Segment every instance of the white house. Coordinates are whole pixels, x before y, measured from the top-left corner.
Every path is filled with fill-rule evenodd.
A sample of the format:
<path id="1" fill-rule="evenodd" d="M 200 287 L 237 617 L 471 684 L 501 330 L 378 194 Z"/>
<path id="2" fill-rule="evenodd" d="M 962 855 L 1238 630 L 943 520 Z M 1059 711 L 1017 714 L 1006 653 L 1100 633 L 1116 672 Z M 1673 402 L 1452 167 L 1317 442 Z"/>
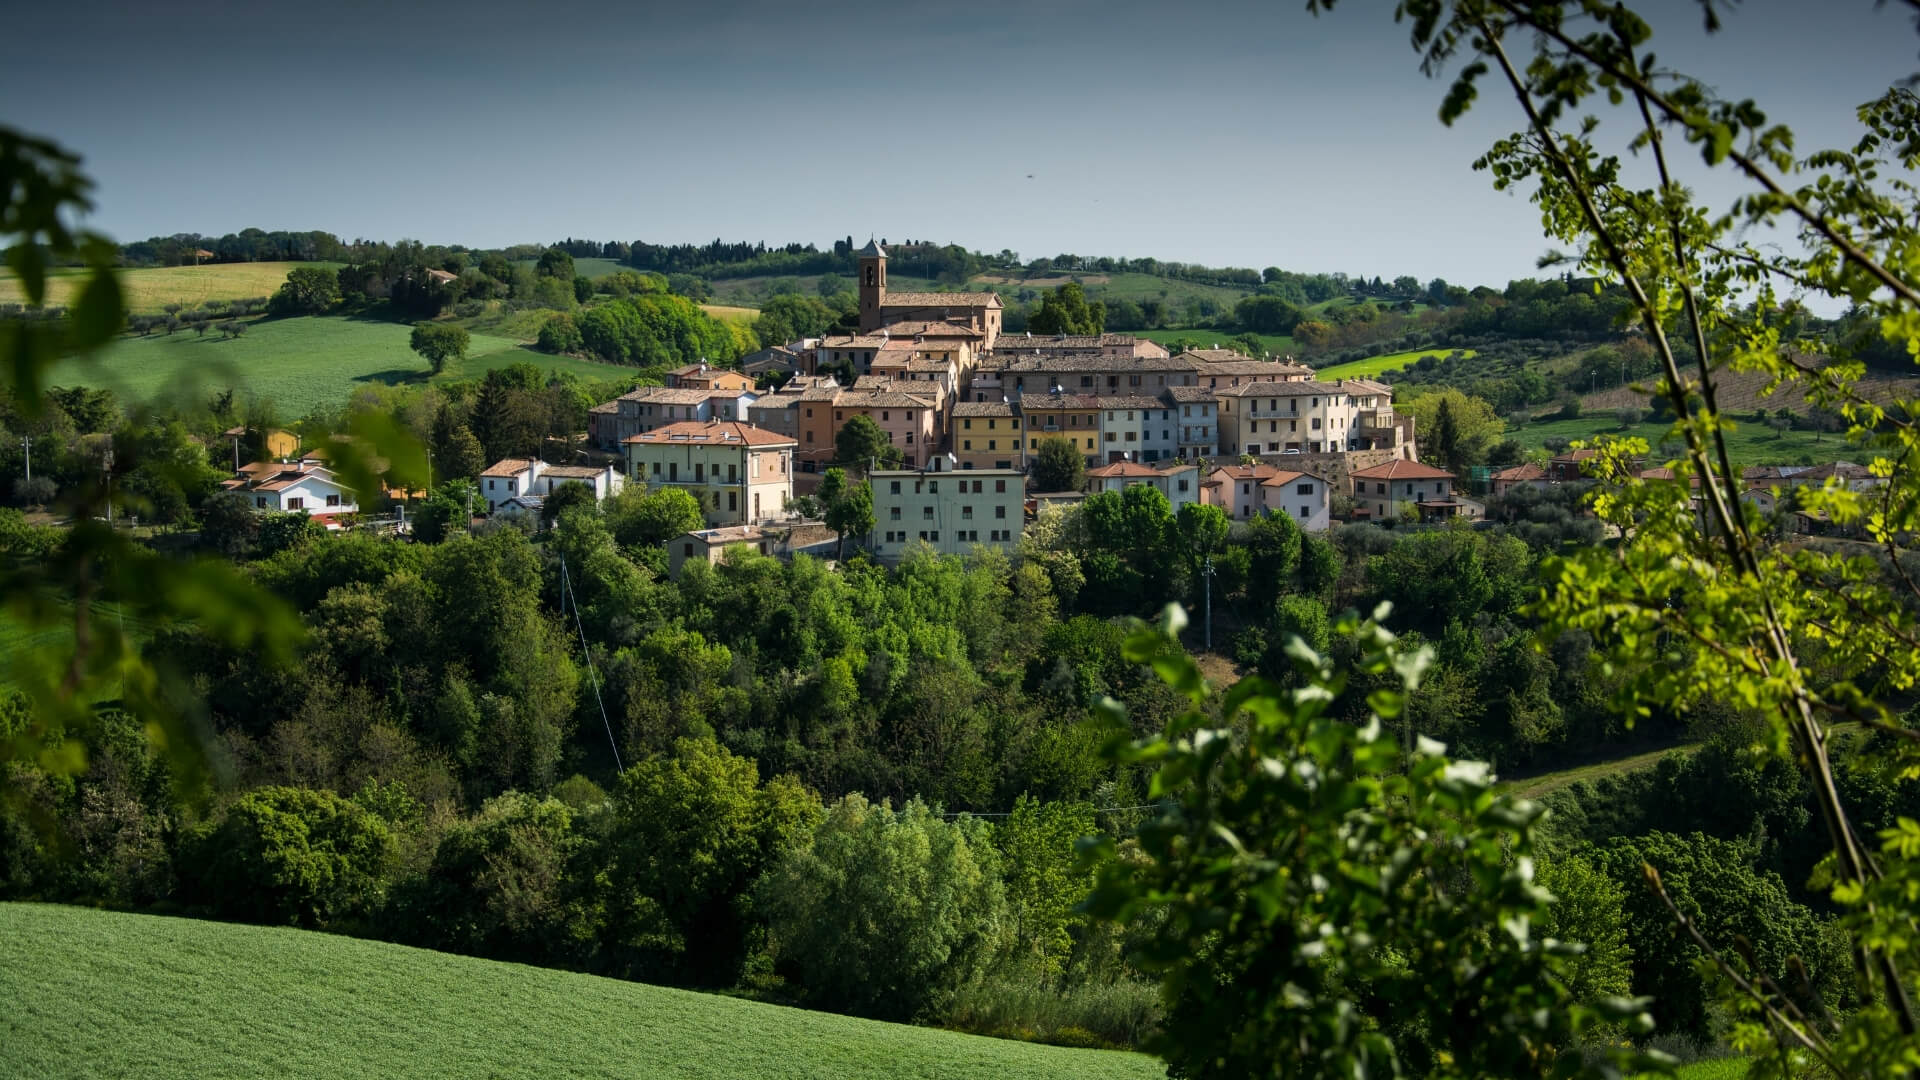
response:
<path id="1" fill-rule="evenodd" d="M 1164 467 L 1156 467 L 1132 461 L 1119 461 L 1086 470 L 1086 489 L 1089 493 L 1122 492 L 1128 487 L 1144 484 L 1160 490 L 1176 513 L 1184 505 L 1200 501 L 1200 483 L 1197 467 L 1189 464 L 1170 464 Z"/>
<path id="2" fill-rule="evenodd" d="M 353 493 L 336 478 L 333 472 L 311 457 L 292 461 L 252 463 L 243 467 L 237 476 L 222 483 L 223 488 L 241 493 L 258 512 L 303 512 L 332 528 L 337 517 L 359 511 Z"/>
<path id="3" fill-rule="evenodd" d="M 567 482 L 583 483 L 593 490 L 596 502 L 620 491 L 625 482 L 625 476 L 617 466 L 610 465 L 602 467 L 549 465 L 537 459 L 509 458 L 496 463 L 480 473 L 480 493 L 487 503 L 488 512 L 519 512 L 539 507 L 539 501 Z"/>
<path id="4" fill-rule="evenodd" d="M 1279 470 L 1257 484 L 1258 503 L 1263 513 L 1287 515 L 1304 531 L 1321 532 L 1331 528 L 1330 511 L 1331 490 L 1328 482 L 1314 475 L 1295 471 Z"/>

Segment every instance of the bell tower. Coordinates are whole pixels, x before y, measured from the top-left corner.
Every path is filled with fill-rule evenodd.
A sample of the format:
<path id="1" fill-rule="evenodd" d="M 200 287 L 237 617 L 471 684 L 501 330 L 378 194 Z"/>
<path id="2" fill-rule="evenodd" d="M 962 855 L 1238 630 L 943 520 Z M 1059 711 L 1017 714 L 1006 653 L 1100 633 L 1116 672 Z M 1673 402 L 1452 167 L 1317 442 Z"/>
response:
<path id="1" fill-rule="evenodd" d="M 863 333 L 878 329 L 881 324 L 881 313 L 886 293 L 886 251 L 870 238 L 869 243 L 858 252 L 858 266 L 859 328 Z"/>

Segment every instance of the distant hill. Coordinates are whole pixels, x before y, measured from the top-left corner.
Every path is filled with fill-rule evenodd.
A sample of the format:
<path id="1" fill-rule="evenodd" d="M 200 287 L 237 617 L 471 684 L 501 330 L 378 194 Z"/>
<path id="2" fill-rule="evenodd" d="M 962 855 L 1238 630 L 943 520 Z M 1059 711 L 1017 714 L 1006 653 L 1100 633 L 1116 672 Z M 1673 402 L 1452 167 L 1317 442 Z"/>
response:
<path id="1" fill-rule="evenodd" d="M 0 1001 L 0 1078 L 135 1076 L 160 1080 L 276 1076 L 311 1078 L 569 1077 L 798 1078 L 914 1077 L 929 1080 L 1018 1080 L 1059 1077 L 1141 1080 L 1165 1075 L 1160 1063 L 1138 1054 L 1058 1048 L 864 1020 L 311 932 L 40 905 L 0 903 Z"/>
<path id="2" fill-rule="evenodd" d="M 129 309 L 134 315 L 160 313 L 168 303 L 177 303 L 190 307 L 212 300 L 232 300 L 270 296 L 285 281 L 290 270 L 301 267 L 337 267 L 342 264 L 319 262 L 239 262 L 203 265 L 122 269 L 119 276 Z M 48 303 L 58 305 L 69 303 L 76 284 L 84 279 L 80 270 L 67 268 L 54 270 L 49 279 Z M 0 270 L 0 303 L 22 303 L 25 297 L 20 282 L 9 272 Z"/>

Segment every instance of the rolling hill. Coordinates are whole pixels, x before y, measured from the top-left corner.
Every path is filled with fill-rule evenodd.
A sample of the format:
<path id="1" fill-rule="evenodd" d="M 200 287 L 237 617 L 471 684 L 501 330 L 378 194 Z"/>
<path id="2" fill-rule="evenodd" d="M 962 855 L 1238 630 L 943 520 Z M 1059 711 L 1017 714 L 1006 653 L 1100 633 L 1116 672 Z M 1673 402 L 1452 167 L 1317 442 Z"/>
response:
<path id="1" fill-rule="evenodd" d="M 1066 1049 L 872 1021 L 304 931 L 29 904 L 0 904 L 0 999 L 10 1003 L 0 1018 L 0 1078 L 124 1077 L 217 1079 L 227 1077 L 568 1077 L 785 1078 L 916 1077 L 931 1080 L 1016 1080 L 1050 1077 L 1150 1079 L 1164 1074 L 1158 1061 L 1131 1053 Z"/>
<path id="2" fill-rule="evenodd" d="M 119 274 L 128 309 L 135 314 L 160 313 L 169 302 L 192 306 L 211 300 L 230 300 L 269 296 L 285 281 L 290 270 L 301 267 L 339 267 L 339 263 L 311 262 L 255 262 L 124 269 Z M 49 276 L 47 302 L 55 305 L 68 303 L 83 274 L 77 269 L 58 269 Z M 0 303 L 25 301 L 21 283 L 8 272 L 0 272 Z"/>

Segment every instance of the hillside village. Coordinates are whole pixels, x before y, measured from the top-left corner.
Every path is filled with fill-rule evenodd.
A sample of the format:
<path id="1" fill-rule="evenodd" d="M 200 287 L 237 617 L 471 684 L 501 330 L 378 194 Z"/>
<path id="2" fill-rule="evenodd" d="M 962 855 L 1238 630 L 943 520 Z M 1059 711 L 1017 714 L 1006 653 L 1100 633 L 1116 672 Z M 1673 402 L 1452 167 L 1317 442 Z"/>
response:
<path id="1" fill-rule="evenodd" d="M 732 368 L 693 363 L 667 372 L 665 385 L 640 388 L 591 408 L 579 461 L 558 464 L 531 457 L 497 461 L 479 473 L 478 516 L 539 515 L 544 499 L 565 484 L 582 484 L 600 501 L 630 483 L 685 490 L 699 503 L 706 527 L 668 542 L 672 568 L 692 557 L 714 562 L 733 543 L 777 555 L 841 552 L 846 539 L 883 561 L 896 561 L 916 545 L 960 555 L 979 545 L 1012 552 L 1038 509 L 1143 484 L 1158 490 L 1174 513 L 1190 503 L 1220 507 L 1235 523 L 1282 512 L 1306 531 L 1322 533 L 1341 521 L 1424 524 L 1485 518 L 1488 496 L 1581 481 L 1592 450 L 1568 451 L 1543 464 L 1526 463 L 1469 479 L 1421 461 L 1414 417 L 1394 411 L 1392 385 L 1368 378 L 1317 379 L 1309 366 L 1217 348 L 1169 349 L 1138 336 L 1002 333 L 997 293 L 889 291 L 886 249 L 872 241 L 860 253 L 858 332 L 804 339 L 763 349 Z M 349 519 L 360 505 L 327 467 L 322 453 L 249 464 L 222 486 L 248 495 L 260 511 L 302 511 L 329 526 Z M 897 455 L 896 462 L 838 462 L 868 474 L 873 494 L 873 530 L 841 539 L 808 512 L 849 424 L 869 422 Z M 1837 477 L 1856 491 L 1880 483 L 1866 467 L 1840 463 L 1821 467 L 1764 466 L 1745 469 L 1745 498 L 1766 515 L 1777 510 L 1780 491 Z M 1065 439 L 1085 466 L 1079 491 L 1046 491 L 1031 464 L 1046 439 Z M 1802 513 L 1791 522 L 1801 532 L 1825 532 L 1819 517 Z"/>

